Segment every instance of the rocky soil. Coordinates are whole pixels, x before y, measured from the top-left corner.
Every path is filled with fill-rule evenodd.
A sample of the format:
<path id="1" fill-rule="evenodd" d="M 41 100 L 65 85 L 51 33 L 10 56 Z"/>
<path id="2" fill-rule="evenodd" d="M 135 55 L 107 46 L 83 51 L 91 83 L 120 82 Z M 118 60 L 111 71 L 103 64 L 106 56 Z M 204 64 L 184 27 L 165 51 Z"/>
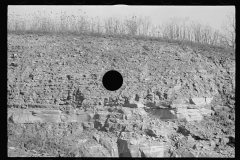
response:
<path id="1" fill-rule="evenodd" d="M 8 84 L 7 88 L 8 102 L 8 157 L 15 157 L 235 157 L 235 53 L 217 48 L 207 49 L 203 47 L 193 47 L 181 44 L 155 41 L 110 37 L 78 36 L 66 35 L 12 34 L 8 33 Z M 123 77 L 123 85 L 119 90 L 112 92 L 104 88 L 101 80 L 104 73 L 112 69 L 119 71 Z"/>

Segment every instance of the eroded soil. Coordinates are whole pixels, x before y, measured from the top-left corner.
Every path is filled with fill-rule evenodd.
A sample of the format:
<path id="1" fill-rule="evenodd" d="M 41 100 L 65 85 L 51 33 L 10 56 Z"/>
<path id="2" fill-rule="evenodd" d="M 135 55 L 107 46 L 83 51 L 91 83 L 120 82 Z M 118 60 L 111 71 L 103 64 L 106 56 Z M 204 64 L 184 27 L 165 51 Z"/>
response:
<path id="1" fill-rule="evenodd" d="M 10 157 L 27 157 L 31 156 L 40 157 L 131 157 L 235 157 L 235 58 L 233 53 L 216 49 L 209 50 L 171 43 L 109 37 L 101 37 L 62 35 L 26 35 L 8 34 L 8 152 Z M 103 86 L 101 80 L 104 73 L 112 69 L 119 71 L 124 78 L 123 85 L 118 91 L 112 92 L 106 90 Z"/>

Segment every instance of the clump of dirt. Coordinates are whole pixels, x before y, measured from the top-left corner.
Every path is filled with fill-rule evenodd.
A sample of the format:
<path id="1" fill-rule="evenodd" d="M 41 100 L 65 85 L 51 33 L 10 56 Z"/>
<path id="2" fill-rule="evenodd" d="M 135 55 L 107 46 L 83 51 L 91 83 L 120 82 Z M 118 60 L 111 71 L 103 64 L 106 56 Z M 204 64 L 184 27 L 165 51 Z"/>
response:
<path id="1" fill-rule="evenodd" d="M 235 157 L 235 58 L 232 53 L 213 49 L 209 50 L 165 42 L 105 37 L 61 35 L 24 35 L 8 34 L 8 140 L 9 156 L 100 157 Z M 116 70 L 123 75 L 123 85 L 119 90 L 112 92 L 105 89 L 101 82 L 103 74 L 112 69 Z"/>

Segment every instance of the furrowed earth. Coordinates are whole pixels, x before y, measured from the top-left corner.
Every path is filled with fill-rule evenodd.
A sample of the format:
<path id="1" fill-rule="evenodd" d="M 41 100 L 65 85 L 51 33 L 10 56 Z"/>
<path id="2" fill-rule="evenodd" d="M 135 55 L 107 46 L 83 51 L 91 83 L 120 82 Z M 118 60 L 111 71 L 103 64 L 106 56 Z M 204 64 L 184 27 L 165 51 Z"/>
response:
<path id="1" fill-rule="evenodd" d="M 8 33 L 8 83 L 7 87 L 8 103 L 8 157 L 15 157 L 235 157 L 235 51 L 229 51 L 218 48 L 195 47 L 183 44 L 128 38 L 62 35 L 18 34 Z M 116 70 L 123 76 L 123 83 L 120 89 L 115 91 L 107 91 L 102 84 L 102 77 L 108 70 Z"/>

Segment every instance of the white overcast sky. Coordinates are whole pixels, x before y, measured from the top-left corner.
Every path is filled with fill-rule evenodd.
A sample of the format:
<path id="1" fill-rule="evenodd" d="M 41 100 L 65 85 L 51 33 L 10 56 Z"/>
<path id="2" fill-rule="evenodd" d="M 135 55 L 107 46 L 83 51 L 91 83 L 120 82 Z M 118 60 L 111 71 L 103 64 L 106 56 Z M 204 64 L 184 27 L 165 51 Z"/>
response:
<path id="1" fill-rule="evenodd" d="M 8 6 L 8 12 L 9 14 L 14 12 L 20 14 L 30 14 L 39 11 L 41 12 L 45 10 L 47 12 L 51 11 L 54 13 L 64 11 L 75 14 L 80 8 L 84 12 L 89 16 L 94 18 L 94 17 L 98 16 L 101 18 L 105 18 L 110 17 L 114 15 L 127 16 L 133 15 L 149 16 L 153 24 L 161 24 L 163 21 L 173 17 L 183 17 L 181 18 L 189 17 L 190 20 L 199 21 L 203 23 L 207 23 L 215 29 L 220 29 L 221 26 L 224 20 L 226 20 L 226 15 L 231 13 L 235 13 L 235 6 L 129 6 L 125 5 L 107 6 L 49 6 L 26 6 Z"/>

